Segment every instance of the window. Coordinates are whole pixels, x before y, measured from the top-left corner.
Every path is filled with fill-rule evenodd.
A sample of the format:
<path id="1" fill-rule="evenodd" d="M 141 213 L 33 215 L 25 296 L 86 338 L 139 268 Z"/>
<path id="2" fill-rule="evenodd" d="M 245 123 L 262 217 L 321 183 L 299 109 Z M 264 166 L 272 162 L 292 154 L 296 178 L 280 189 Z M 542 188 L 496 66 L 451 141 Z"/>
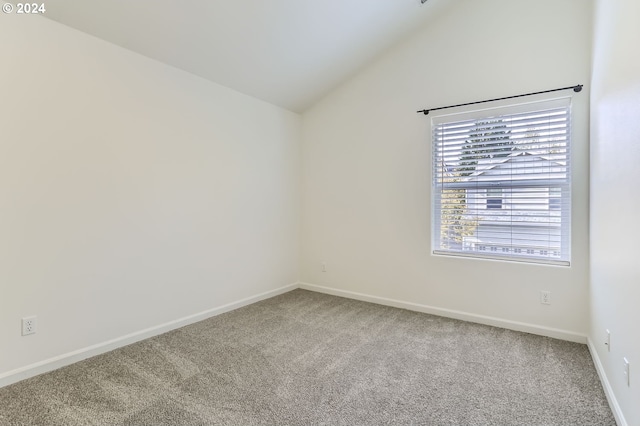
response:
<path id="1" fill-rule="evenodd" d="M 502 209 L 502 188 L 490 188 L 486 190 L 486 209 Z"/>
<path id="2" fill-rule="evenodd" d="M 433 165 L 433 217 L 433 253 L 569 265 L 570 258 L 571 181 L 570 157 L 570 97 L 463 113 L 432 117 Z"/>
<path id="3" fill-rule="evenodd" d="M 561 188 L 551 188 L 550 191 L 548 203 L 549 203 L 549 209 L 556 210 L 560 210 L 561 206 Z"/>

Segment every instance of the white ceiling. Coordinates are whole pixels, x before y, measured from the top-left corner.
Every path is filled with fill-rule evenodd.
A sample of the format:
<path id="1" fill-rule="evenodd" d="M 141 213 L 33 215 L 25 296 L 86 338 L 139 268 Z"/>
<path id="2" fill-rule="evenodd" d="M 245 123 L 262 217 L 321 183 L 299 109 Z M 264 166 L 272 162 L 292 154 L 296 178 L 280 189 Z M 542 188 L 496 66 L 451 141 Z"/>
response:
<path id="1" fill-rule="evenodd" d="M 429 0 L 423 5 L 417 0 L 154 0 L 57 0 L 47 3 L 46 17 L 212 81 L 295 112 L 302 112 L 380 53 L 425 23 L 433 13 L 439 0 Z"/>

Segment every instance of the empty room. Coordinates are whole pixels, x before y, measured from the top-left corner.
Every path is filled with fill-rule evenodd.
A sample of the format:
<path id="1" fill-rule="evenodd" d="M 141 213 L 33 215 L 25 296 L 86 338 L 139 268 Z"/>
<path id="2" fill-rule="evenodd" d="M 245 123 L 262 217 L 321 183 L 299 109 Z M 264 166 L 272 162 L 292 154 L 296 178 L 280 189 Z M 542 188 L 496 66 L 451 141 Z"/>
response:
<path id="1" fill-rule="evenodd" d="M 0 24 L 0 425 L 561 425 L 640 425 L 640 229 L 639 212 L 640 146 L 640 3 L 634 0 L 348 0 L 300 1 L 47 0 L 34 3 L 2 2 Z"/>

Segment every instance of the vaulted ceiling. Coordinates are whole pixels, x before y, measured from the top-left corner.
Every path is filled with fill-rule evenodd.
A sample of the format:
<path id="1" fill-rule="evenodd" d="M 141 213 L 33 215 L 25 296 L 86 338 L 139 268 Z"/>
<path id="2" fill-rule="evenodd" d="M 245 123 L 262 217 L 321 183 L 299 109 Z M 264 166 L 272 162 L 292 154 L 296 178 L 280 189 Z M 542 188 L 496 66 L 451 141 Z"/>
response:
<path id="1" fill-rule="evenodd" d="M 46 17 L 71 27 L 238 91 L 295 112 L 302 112 L 382 52 L 427 22 L 444 1 L 430 0 L 423 4 L 418 0 L 238 0 L 117 0 L 95 1 L 56 0 L 47 4 Z"/>

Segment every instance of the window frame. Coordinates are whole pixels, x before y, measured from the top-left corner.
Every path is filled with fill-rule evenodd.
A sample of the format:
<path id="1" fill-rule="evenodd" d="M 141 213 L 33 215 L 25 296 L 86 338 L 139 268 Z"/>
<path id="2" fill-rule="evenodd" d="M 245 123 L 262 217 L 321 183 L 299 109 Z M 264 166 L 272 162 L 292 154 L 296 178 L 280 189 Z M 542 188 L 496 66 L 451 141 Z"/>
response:
<path id="1" fill-rule="evenodd" d="M 440 112 L 431 117 L 431 184 L 431 249 L 432 256 L 454 256 L 472 258 L 565 266 L 571 266 L 571 242 L 572 214 L 571 209 L 573 168 L 571 164 L 574 141 L 572 131 L 573 116 L 572 107 L 572 95 L 559 97 L 538 96 L 527 102 L 504 101 L 487 108 L 468 107 L 464 110 L 452 113 Z M 539 255 L 528 256 L 528 252 L 536 250 L 511 246 L 513 254 L 500 256 L 500 248 L 495 249 L 485 243 L 484 250 L 477 248 L 472 251 L 442 249 L 442 241 L 440 216 L 443 209 L 437 210 L 442 200 L 435 200 L 441 194 L 436 187 L 436 143 L 434 131 L 438 124 L 470 120 L 480 121 L 522 113 L 550 110 L 556 108 L 565 108 L 568 122 L 567 131 L 566 177 L 559 181 L 550 179 L 545 182 L 534 182 L 532 187 L 548 188 L 548 211 L 560 212 L 560 250 L 549 247 L 539 249 Z M 508 208 L 505 203 L 505 194 L 515 188 L 528 186 L 523 182 L 511 182 L 510 186 L 501 182 L 493 186 L 484 188 L 485 208 L 496 211 Z M 502 189 L 502 196 L 500 207 L 489 207 L 489 199 L 497 198 L 489 195 L 489 189 Z M 558 187 L 563 200 L 562 206 L 550 195 L 558 191 Z M 542 256 L 544 250 L 553 251 L 554 256 L 560 252 L 560 259 Z"/>

